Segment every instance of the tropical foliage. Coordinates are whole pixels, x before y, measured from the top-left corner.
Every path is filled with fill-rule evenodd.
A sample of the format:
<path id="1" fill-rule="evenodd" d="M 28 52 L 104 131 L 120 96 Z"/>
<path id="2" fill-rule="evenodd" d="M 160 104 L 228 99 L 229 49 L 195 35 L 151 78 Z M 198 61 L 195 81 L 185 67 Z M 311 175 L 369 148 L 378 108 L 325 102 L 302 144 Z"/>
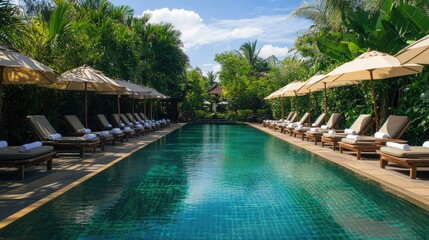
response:
<path id="1" fill-rule="evenodd" d="M 150 16 L 134 17 L 134 10 L 126 6 L 115 6 L 107 0 L 84 0 L 80 1 L 64 0 L 25 0 L 21 2 L 23 6 L 18 7 L 6 1 L 0 0 L 0 41 L 49 66 L 59 73 L 87 64 L 113 78 L 118 78 L 153 87 L 171 98 L 171 103 L 161 108 L 166 112 L 158 114 L 170 114 L 170 118 L 175 119 L 178 114 L 177 103 L 194 97 L 186 97 L 187 89 L 193 88 L 193 80 L 187 81 L 188 58 L 183 49 L 183 44 L 180 39 L 181 33 L 170 24 L 155 24 L 149 23 Z M 83 92 L 66 92 L 32 86 L 3 86 L 4 111 L 1 129 L 2 138 L 8 139 L 12 144 L 27 141 L 28 132 L 24 117 L 29 114 L 46 114 L 58 129 L 62 126 L 56 117 L 67 114 L 83 115 Z M 108 114 L 116 111 L 116 97 L 104 96 L 91 93 L 89 97 L 89 112 L 94 114 L 101 112 Z M 124 111 L 131 106 L 131 99 L 123 98 Z M 90 126 L 97 126 L 94 121 Z"/>
<path id="2" fill-rule="evenodd" d="M 265 65 L 269 68 L 258 69 L 254 66 L 259 52 L 256 47 L 256 41 L 243 44 L 241 48 L 233 53 L 241 52 L 241 54 L 224 53 L 217 55 L 216 60 L 223 66 L 219 78 L 226 91 L 225 96 L 233 103 L 234 109 L 254 109 L 265 106 L 270 109 L 276 118 L 280 118 L 282 114 L 281 108 L 286 112 L 294 108 L 294 99 L 280 99 L 269 101 L 267 105 L 250 99 L 260 99 L 290 82 L 297 80 L 305 80 L 318 73 L 326 73 L 341 64 L 351 60 L 370 49 L 388 53 L 394 55 L 405 46 L 429 33 L 429 5 L 427 1 L 385 0 L 354 0 L 350 1 L 328 0 L 303 1 L 299 8 L 292 12 L 291 17 L 301 17 L 311 20 L 314 24 L 305 32 L 298 37 L 295 43 L 294 56 L 288 57 L 280 63 Z M 420 143 L 428 138 L 429 122 L 428 92 L 427 69 L 422 74 L 378 81 L 375 85 L 378 104 L 382 122 L 391 114 L 408 115 L 413 121 L 405 137 L 412 143 Z M 329 89 L 327 94 L 328 112 L 341 112 L 346 117 L 342 124 L 349 126 L 360 113 L 373 113 L 372 92 L 368 82 L 363 82 L 358 85 L 333 89 Z M 324 98 L 322 92 L 312 93 L 311 100 L 313 116 L 323 109 Z M 305 112 L 308 108 L 308 97 L 298 97 L 299 112 Z"/>

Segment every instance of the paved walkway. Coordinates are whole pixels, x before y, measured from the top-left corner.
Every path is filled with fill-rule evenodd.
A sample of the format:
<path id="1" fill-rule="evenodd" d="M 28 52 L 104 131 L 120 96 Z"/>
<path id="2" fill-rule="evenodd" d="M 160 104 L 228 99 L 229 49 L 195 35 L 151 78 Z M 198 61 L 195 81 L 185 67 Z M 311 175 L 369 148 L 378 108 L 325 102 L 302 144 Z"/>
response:
<path id="1" fill-rule="evenodd" d="M 409 179 L 409 170 L 390 164 L 385 169 L 381 169 L 379 165 L 379 159 L 377 155 L 362 155 L 362 160 L 356 160 L 355 154 L 342 154 L 337 151 L 333 151 L 330 147 L 326 147 L 322 148 L 320 145 L 316 145 L 312 142 L 302 141 L 300 137 L 296 138 L 264 127 L 260 124 L 248 124 L 251 126 L 299 147 L 307 150 L 323 158 L 346 168 L 381 185 L 386 190 L 416 205 L 429 211 L 429 168 L 418 168 L 417 179 Z"/>
<path id="2" fill-rule="evenodd" d="M 123 143 L 117 143 L 116 146 L 106 146 L 104 151 L 97 151 L 94 153 L 86 153 L 85 158 L 82 160 L 75 156 L 63 156 L 54 159 L 52 171 L 46 171 L 46 164 L 25 169 L 25 181 L 17 180 L 18 176 L 16 171 L 6 171 L 0 168 L 0 229 L 26 214 L 93 176 L 103 170 L 127 157 L 131 154 L 173 131 L 183 126 L 185 124 L 173 124 L 171 127 L 143 136 L 131 138 Z"/>

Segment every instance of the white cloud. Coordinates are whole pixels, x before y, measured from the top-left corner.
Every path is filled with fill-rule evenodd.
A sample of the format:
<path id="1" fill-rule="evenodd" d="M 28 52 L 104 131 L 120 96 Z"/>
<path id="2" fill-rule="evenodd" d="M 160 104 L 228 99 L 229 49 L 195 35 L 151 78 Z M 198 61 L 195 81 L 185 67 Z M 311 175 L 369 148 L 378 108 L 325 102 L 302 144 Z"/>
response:
<path id="1" fill-rule="evenodd" d="M 176 29 L 180 30 L 182 34 L 182 40 L 184 43 L 185 50 L 207 44 L 209 44 L 227 40 L 238 39 L 246 39 L 257 35 L 263 32 L 260 28 L 244 26 L 230 27 L 218 27 L 215 25 L 208 25 L 204 23 L 202 18 L 196 12 L 182 9 L 174 9 L 162 8 L 164 9 L 152 10 L 146 10 L 143 14 L 147 13 L 151 15 L 150 23 L 172 23 Z"/>
<path id="2" fill-rule="evenodd" d="M 152 16 L 150 20 L 151 23 L 172 23 L 176 28 L 182 32 L 182 39 L 186 50 L 204 45 L 239 39 L 248 40 L 257 38 L 259 42 L 272 43 L 283 43 L 292 44 L 294 41 L 298 32 L 306 30 L 311 24 L 306 20 L 289 18 L 285 15 L 261 16 L 255 18 L 232 20 L 215 20 L 207 25 L 197 12 L 180 9 L 172 9 L 164 8 L 155 10 L 148 10 L 142 13 L 147 13 Z"/>
<path id="3" fill-rule="evenodd" d="M 274 55 L 278 58 L 283 58 L 289 55 L 289 48 L 287 47 L 277 47 L 270 44 L 263 46 L 260 51 L 259 56 L 263 58 L 267 58 L 273 55 Z"/>

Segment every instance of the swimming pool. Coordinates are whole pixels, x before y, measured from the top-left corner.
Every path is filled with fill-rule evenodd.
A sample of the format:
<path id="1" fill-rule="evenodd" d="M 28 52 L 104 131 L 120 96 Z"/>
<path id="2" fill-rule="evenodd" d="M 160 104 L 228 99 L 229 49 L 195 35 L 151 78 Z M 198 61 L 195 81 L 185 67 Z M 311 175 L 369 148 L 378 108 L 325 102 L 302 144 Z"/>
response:
<path id="1" fill-rule="evenodd" d="M 380 188 L 331 163 L 264 133 L 247 126 L 237 125 L 204 125 L 190 124 L 155 142 L 17 221 L 0 232 L 0 238 L 39 239 L 285 239 L 290 238 L 375 239 L 429 239 L 429 213 L 385 192 Z"/>

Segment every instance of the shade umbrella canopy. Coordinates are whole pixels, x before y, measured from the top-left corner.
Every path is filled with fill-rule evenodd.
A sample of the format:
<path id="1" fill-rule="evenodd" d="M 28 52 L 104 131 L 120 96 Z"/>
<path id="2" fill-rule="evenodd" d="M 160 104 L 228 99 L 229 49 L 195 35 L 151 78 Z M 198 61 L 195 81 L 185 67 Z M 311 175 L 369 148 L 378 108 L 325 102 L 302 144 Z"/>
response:
<path id="1" fill-rule="evenodd" d="M 1 72 L 0 79 L 0 84 L 50 84 L 56 81 L 57 74 L 50 68 L 40 63 L 35 60 L 20 53 L 14 49 L 7 47 L 3 45 L 0 45 L 0 68 Z"/>
<path id="2" fill-rule="evenodd" d="M 159 92 L 155 89 L 151 88 L 148 88 L 152 90 L 151 91 L 150 93 L 139 93 L 138 97 L 142 99 L 146 99 L 155 100 L 153 99 L 162 100 L 169 99 L 170 97 L 163 94 Z M 151 113 L 150 116 L 152 120 L 153 118 L 153 101 L 151 101 L 150 104 Z"/>
<path id="3" fill-rule="evenodd" d="M 128 81 L 120 80 L 119 79 L 115 81 L 120 85 L 126 88 L 125 92 L 133 94 L 132 95 L 132 115 L 134 119 L 134 108 L 135 110 L 134 103 L 135 95 L 147 93 L 149 93 L 153 90 L 151 89 Z M 120 114 L 120 107 L 118 107 L 118 114 Z M 133 119 L 132 119 L 133 121 L 135 120 Z"/>
<path id="4" fill-rule="evenodd" d="M 208 101 L 206 100 L 202 103 L 205 105 L 210 105 L 212 104 Z"/>
<path id="5" fill-rule="evenodd" d="M 285 88 L 289 86 L 287 85 L 286 85 L 281 88 L 273 92 L 264 98 L 264 100 L 269 100 L 280 97 L 280 96 L 277 94 Z"/>
<path id="6" fill-rule="evenodd" d="M 295 110 L 298 114 L 298 98 L 296 98 L 300 95 L 304 95 L 307 93 L 298 93 L 298 90 L 306 83 L 303 81 L 295 81 L 290 83 L 286 86 L 286 87 L 279 91 L 277 94 L 282 97 L 288 97 L 295 96 Z"/>
<path id="7" fill-rule="evenodd" d="M 217 104 L 219 105 L 226 105 L 229 103 L 225 101 L 222 101 Z"/>
<path id="8" fill-rule="evenodd" d="M 409 45 L 400 51 L 395 55 L 399 60 L 402 64 L 412 63 L 419 64 L 429 64 L 429 35 L 426 36 Z"/>
<path id="9" fill-rule="evenodd" d="M 88 121 L 87 98 L 87 91 L 108 92 L 106 91 L 119 92 L 124 91 L 127 89 L 121 86 L 112 79 L 106 76 L 100 71 L 94 69 L 85 65 L 80 67 L 67 71 L 60 75 L 57 82 L 51 85 L 52 87 L 63 90 L 70 90 L 85 91 L 85 127 L 88 127 Z"/>
<path id="10" fill-rule="evenodd" d="M 378 130 L 378 117 L 373 80 L 376 80 L 401 76 L 420 73 L 423 69 L 423 65 L 413 64 L 407 64 L 401 65 L 400 61 L 396 57 L 377 51 L 369 51 L 362 54 L 355 59 L 336 68 L 326 75 L 326 77 L 313 84 L 312 86 L 322 83 L 325 83 L 331 87 L 338 83 L 338 86 L 355 84 L 360 81 L 365 80 L 371 80 L 372 89 L 374 106 L 374 110 L 377 130 Z"/>
<path id="11" fill-rule="evenodd" d="M 35 60 L 20 53 L 16 50 L 12 48 L 8 47 L 4 45 L 0 45 L 0 96 L 2 95 L 2 85 L 17 84 L 40 84 L 38 85 L 50 84 L 56 81 L 57 74 L 50 68 L 40 63 Z M 0 99 L 0 120 L 1 122 L 2 102 L 1 96 Z"/>

